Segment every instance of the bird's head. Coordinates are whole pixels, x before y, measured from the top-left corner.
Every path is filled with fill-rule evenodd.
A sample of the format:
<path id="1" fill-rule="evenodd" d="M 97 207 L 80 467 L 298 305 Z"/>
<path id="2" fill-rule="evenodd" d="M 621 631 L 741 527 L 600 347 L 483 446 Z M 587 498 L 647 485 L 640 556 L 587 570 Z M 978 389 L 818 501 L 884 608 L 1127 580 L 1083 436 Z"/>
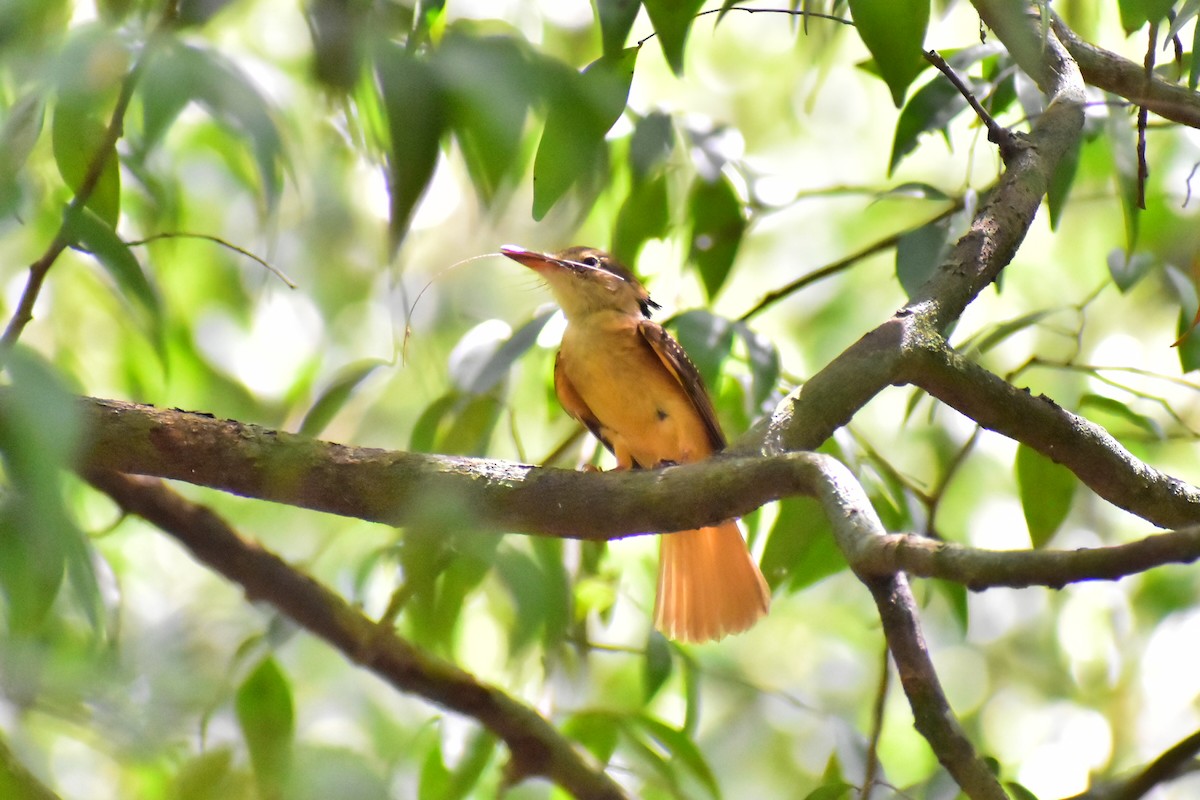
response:
<path id="1" fill-rule="evenodd" d="M 578 246 L 567 248 L 553 255 L 532 251 L 513 245 L 504 245 L 499 249 L 502 254 L 534 270 L 546 280 L 568 320 L 579 319 L 598 311 L 615 311 L 649 317 L 652 310 L 660 306 L 649 298 L 648 292 L 632 272 L 608 253 L 594 248 Z"/>

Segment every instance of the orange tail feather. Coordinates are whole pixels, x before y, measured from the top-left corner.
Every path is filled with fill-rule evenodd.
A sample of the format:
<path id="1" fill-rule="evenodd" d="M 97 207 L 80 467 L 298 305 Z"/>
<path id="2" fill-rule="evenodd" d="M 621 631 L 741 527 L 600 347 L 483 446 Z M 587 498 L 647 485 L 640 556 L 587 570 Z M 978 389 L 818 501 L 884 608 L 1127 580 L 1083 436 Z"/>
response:
<path id="1" fill-rule="evenodd" d="M 700 642 L 719 639 L 726 635 L 746 630 L 768 611 L 770 595 L 766 582 L 750 554 L 734 521 L 727 521 L 717 526 L 662 535 L 661 542 L 655 617 L 655 627 L 669 638 L 687 642 Z"/>

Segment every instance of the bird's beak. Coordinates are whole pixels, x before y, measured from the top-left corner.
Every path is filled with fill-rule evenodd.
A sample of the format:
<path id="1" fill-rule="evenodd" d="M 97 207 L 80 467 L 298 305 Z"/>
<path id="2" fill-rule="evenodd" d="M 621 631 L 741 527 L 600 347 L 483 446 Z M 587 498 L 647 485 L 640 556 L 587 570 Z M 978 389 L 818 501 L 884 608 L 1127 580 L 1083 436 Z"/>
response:
<path id="1" fill-rule="evenodd" d="M 557 259 L 549 255 L 535 251 L 531 251 L 516 245 L 501 245 L 500 250 L 501 254 L 525 266 L 542 273 L 553 270 L 562 268 L 562 263 Z"/>

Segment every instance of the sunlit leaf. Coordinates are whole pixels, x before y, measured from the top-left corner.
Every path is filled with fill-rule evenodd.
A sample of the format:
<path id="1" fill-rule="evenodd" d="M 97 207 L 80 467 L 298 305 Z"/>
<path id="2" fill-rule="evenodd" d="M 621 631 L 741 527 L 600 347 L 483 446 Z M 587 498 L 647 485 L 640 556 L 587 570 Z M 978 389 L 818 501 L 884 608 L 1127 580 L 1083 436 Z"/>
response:
<path id="1" fill-rule="evenodd" d="M 597 711 L 585 711 L 572 714 L 562 726 L 563 733 L 581 744 L 602 764 L 607 764 L 616 750 L 619 740 L 621 726 L 620 721 L 615 715 Z"/>
<path id="2" fill-rule="evenodd" d="M 629 48 L 611 56 L 604 56 L 593 62 L 579 75 L 562 75 L 550 97 L 550 107 L 544 131 L 535 157 L 533 216 L 540 220 L 574 184 L 595 172 L 605 152 L 604 137 L 625 109 L 638 49 Z"/>
<path id="3" fill-rule="evenodd" d="M 203 752 L 188 760 L 179 768 L 170 787 L 170 796 L 179 800 L 252 800 L 253 789 L 247 775 L 234 768 L 232 752 L 227 746 Z"/>
<path id="4" fill-rule="evenodd" d="M 740 198 L 732 185 L 724 175 L 720 175 L 711 182 L 699 177 L 693 182 L 688 201 L 689 217 L 692 223 L 689 248 L 689 261 L 698 268 L 707 296 L 712 299 L 723 286 L 735 261 L 747 225 Z"/>
<path id="5" fill-rule="evenodd" d="M 87 251 L 97 259 L 114 280 L 121 296 L 141 312 L 142 321 L 152 341 L 159 344 L 162 333 L 162 312 L 161 303 L 157 290 L 153 287 L 137 259 L 127 245 L 117 235 L 109 224 L 85 207 L 81 212 L 71 213 L 66 221 L 65 235 L 73 245 Z"/>
<path id="6" fill-rule="evenodd" d="M 1053 536 L 1065 520 L 1069 511 L 1078 480 L 1067 468 L 1055 463 L 1026 445 L 1022 444 L 1018 446 L 1015 468 L 1018 491 L 1031 540 L 1035 548 L 1043 547 Z"/>
<path id="7" fill-rule="evenodd" d="M 704 4 L 702 0 L 644 0 L 644 4 L 660 44 L 665 59 L 676 75 L 682 75 L 684 64 L 684 56 L 686 41 L 696 15 Z"/>
<path id="8" fill-rule="evenodd" d="M 283 791 L 291 771 L 295 717 L 290 683 L 273 657 L 268 656 L 263 659 L 237 689 L 235 700 L 235 708 L 238 722 L 247 746 L 258 783 L 265 796 L 276 796 Z"/>
<path id="9" fill-rule="evenodd" d="M 55 162 L 64 181 L 74 192 L 78 193 L 94 161 L 100 157 L 107 127 L 97 114 L 88 108 L 68 103 L 61 103 L 55 107 L 52 124 L 52 139 Z M 110 228 L 115 228 L 120 217 L 121 186 L 120 169 L 115 146 L 104 148 L 104 165 L 85 206 Z"/>
<path id="10" fill-rule="evenodd" d="M 815 789 L 805 796 L 803 800 L 841 800 L 841 798 L 849 797 L 854 789 L 853 785 L 843 782 L 836 782 L 823 785 Z"/>
<path id="11" fill-rule="evenodd" d="M 1176 0 L 1118 0 L 1122 25 L 1126 33 L 1130 34 L 1139 29 L 1148 22 L 1157 23 L 1163 20 L 1175 4 Z"/>
<path id="12" fill-rule="evenodd" d="M 428 64 L 413 57 L 399 44 L 389 42 L 379 45 L 375 57 L 375 74 L 386 115 L 389 136 L 387 166 L 390 201 L 389 236 L 390 252 L 394 254 L 407 233 L 413 212 L 432 178 L 438 159 L 440 141 L 447 125 L 447 101 L 435 72 Z"/>
<path id="13" fill-rule="evenodd" d="M 639 0 L 594 0 L 601 31 L 604 55 L 611 56 L 618 54 L 623 50 L 630 31 L 642 4 Z"/>
<path id="14" fill-rule="evenodd" d="M 1077 172 L 1082 144 L 1082 139 L 1077 137 L 1072 139 L 1070 147 L 1066 150 L 1056 166 L 1047 191 L 1047 202 L 1051 229 L 1056 231 L 1063 213 L 1067 206 L 1067 200 Z"/>
<path id="15" fill-rule="evenodd" d="M 857 31 L 874 58 L 881 76 L 887 84 L 896 107 L 902 107 L 908 86 L 925 65 L 922 54 L 925 34 L 929 18 L 930 6 L 929 0 L 849 0 L 848 6 Z"/>
<path id="16" fill-rule="evenodd" d="M 1164 439 L 1165 435 L 1161 425 L 1151 417 L 1136 412 L 1126 404 L 1116 399 L 1090 393 L 1080 397 L 1078 412 L 1086 416 L 1091 412 L 1099 412 L 1124 422 L 1156 439 Z M 1111 425 L 1105 425 L 1106 429 L 1112 430 Z"/>
<path id="17" fill-rule="evenodd" d="M 795 591 L 843 570 L 847 564 L 836 546 L 828 520 L 818 503 L 813 499 L 796 497 L 780 501 L 779 514 L 769 533 L 763 554 L 761 568 L 764 576 L 773 590 L 786 585 L 790 590 Z"/>

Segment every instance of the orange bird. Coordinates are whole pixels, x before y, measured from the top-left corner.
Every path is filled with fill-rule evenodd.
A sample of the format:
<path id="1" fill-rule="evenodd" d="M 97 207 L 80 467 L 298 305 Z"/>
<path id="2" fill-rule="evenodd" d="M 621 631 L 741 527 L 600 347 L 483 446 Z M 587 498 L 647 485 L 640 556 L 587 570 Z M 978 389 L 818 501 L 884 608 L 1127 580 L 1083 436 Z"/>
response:
<path id="1" fill-rule="evenodd" d="M 589 247 L 572 247 L 551 256 L 508 244 L 500 250 L 506 256 L 536 271 L 548 284 L 568 320 L 554 369 L 556 395 L 567 412 L 580 422 L 615 455 L 619 469 L 646 468 L 698 461 L 725 447 L 725 439 L 699 373 L 677 341 L 649 316 L 656 305 L 633 273 L 607 253 Z M 662 535 L 655 610 L 655 626 L 669 638 L 692 642 L 708 641 L 746 630 L 769 609 L 769 589 L 732 519 L 712 526 Z"/>

